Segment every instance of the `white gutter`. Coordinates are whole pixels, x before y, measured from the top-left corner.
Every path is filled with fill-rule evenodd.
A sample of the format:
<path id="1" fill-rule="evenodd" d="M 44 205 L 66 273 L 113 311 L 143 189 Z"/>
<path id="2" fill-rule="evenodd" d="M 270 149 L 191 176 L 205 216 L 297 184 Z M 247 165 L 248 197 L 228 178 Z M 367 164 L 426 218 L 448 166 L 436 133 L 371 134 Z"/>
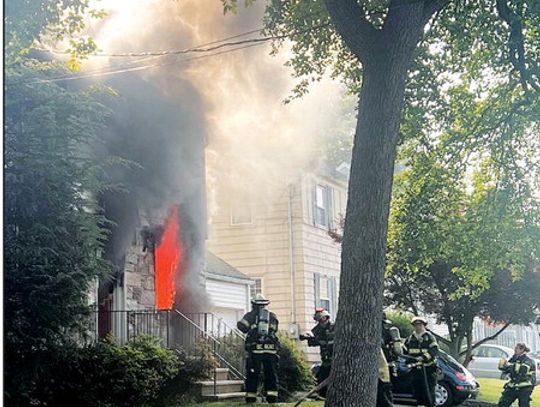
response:
<path id="1" fill-rule="evenodd" d="M 292 218 L 293 206 L 292 201 L 294 192 L 294 188 L 292 184 L 289 184 L 288 189 L 288 215 L 289 237 L 289 265 L 290 269 L 291 289 L 291 324 L 296 324 L 296 314 L 295 277 L 294 250 L 294 246 L 293 225 Z"/>

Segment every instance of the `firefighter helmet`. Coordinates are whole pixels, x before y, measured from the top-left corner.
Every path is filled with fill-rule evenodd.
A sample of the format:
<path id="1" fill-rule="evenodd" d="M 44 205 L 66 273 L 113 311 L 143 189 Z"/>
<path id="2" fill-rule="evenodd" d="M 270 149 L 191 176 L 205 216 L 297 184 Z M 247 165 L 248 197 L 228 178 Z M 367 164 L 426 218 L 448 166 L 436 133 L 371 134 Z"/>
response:
<path id="1" fill-rule="evenodd" d="M 418 323 L 420 323 L 424 325 L 427 325 L 428 323 L 426 319 L 422 317 L 418 316 L 416 316 L 411 319 L 411 324 L 414 325 Z"/>
<path id="2" fill-rule="evenodd" d="M 317 308 L 313 317 L 313 318 L 315 321 L 319 321 L 323 319 L 324 318 L 330 318 L 330 314 L 326 309 L 322 308 Z"/>
<path id="3" fill-rule="evenodd" d="M 254 305 L 262 306 L 267 305 L 271 302 L 265 298 L 262 294 L 258 293 L 252 298 L 251 303 Z"/>

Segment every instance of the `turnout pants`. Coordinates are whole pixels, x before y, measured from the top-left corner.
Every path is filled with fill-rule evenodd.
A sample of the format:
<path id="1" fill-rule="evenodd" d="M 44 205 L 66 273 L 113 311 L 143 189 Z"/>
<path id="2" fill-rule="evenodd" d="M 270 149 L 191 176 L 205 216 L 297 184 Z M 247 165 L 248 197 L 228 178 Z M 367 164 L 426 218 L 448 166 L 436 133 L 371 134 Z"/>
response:
<path id="1" fill-rule="evenodd" d="M 517 399 L 520 407 L 529 407 L 530 405 L 531 398 L 533 387 L 529 386 L 520 388 L 516 388 L 505 386 L 504 390 L 498 403 L 498 407 L 508 407 Z"/>
<path id="2" fill-rule="evenodd" d="M 264 386 L 266 393 L 266 399 L 269 403 L 273 403 L 277 402 L 278 391 L 277 382 L 277 355 L 270 353 L 256 353 L 250 352 L 246 362 L 246 379 L 245 383 L 246 393 L 246 402 L 251 403 L 256 402 L 260 374 L 262 369 L 264 374 Z"/>
<path id="3" fill-rule="evenodd" d="M 431 407 L 435 407 L 435 399 L 436 373 L 437 369 L 436 366 L 428 366 L 423 368 L 417 368 L 412 370 L 412 382 L 413 392 L 418 405 L 422 405 Z"/>
<path id="4" fill-rule="evenodd" d="M 384 382 L 379 379 L 378 381 L 376 407 L 393 407 L 393 402 L 392 387 L 391 383 Z"/>
<path id="5" fill-rule="evenodd" d="M 322 383 L 325 379 L 329 377 L 331 369 L 331 360 L 329 359 L 327 360 L 323 360 L 323 361 L 316 375 L 317 384 L 318 384 Z M 328 386 L 327 386 L 322 389 L 319 390 L 318 394 L 322 397 L 326 397 Z"/>

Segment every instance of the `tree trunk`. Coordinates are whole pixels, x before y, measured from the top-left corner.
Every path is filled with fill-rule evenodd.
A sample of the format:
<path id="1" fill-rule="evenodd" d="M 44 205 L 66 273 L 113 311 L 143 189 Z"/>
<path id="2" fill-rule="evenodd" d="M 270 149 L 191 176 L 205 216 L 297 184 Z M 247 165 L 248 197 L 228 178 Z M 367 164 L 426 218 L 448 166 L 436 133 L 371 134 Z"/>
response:
<path id="1" fill-rule="evenodd" d="M 387 58 L 382 58 L 377 62 L 364 64 L 364 73 L 359 105 L 359 114 L 353 153 L 342 254 L 339 313 L 336 322 L 336 339 L 331 384 L 325 406 L 338 406 L 349 407 L 359 405 L 367 406 L 375 405 L 377 376 L 378 356 L 380 349 L 383 277 L 385 265 L 386 241 L 390 200 L 401 110 L 405 86 L 408 61 L 397 62 Z"/>
<path id="2" fill-rule="evenodd" d="M 388 219 L 394 164 L 407 72 L 425 25 L 434 13 L 442 8 L 450 0 L 429 0 L 409 2 L 390 2 L 383 27 L 375 28 L 367 19 L 362 3 L 355 0 L 326 0 L 325 3 L 333 24 L 350 50 L 363 63 L 363 81 L 360 95 L 359 112 L 352 157 L 346 218 L 343 237 L 339 310 L 336 321 L 336 335 L 329 393 L 325 405 L 333 407 L 375 406 L 376 398 L 378 355 L 380 351 L 383 283 L 384 276 Z"/>

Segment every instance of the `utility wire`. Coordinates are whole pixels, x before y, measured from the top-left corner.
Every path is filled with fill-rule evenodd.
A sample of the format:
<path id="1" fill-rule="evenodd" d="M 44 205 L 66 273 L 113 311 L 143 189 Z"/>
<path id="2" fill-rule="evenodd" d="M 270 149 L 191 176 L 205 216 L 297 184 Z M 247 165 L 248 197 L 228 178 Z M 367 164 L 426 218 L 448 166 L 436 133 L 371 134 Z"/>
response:
<path id="1" fill-rule="evenodd" d="M 232 39 L 239 38 L 252 34 L 261 32 L 265 28 L 256 29 L 220 39 L 197 45 L 193 47 L 181 50 L 152 51 L 148 52 L 117 53 L 96 53 L 88 54 L 89 56 L 102 57 L 126 57 L 149 56 L 159 56 L 181 54 L 191 52 L 204 52 L 204 47 L 224 42 Z M 50 52 L 54 54 L 63 55 L 68 55 L 72 53 L 65 51 L 53 50 L 44 48 L 34 48 L 39 51 Z M 209 49 L 213 50 L 214 48 Z"/>
<path id="2" fill-rule="evenodd" d="M 46 83 L 53 82 L 77 80 L 87 78 L 117 74 L 122 73 L 132 72 L 149 69 L 156 67 L 174 64 L 196 60 L 207 58 L 253 47 L 264 44 L 262 43 L 256 43 L 222 51 L 210 54 L 177 60 L 136 67 L 100 72 L 95 72 L 74 76 L 72 75 L 47 79 L 43 79 L 30 82 L 26 84 Z"/>
<path id="3" fill-rule="evenodd" d="M 99 56 L 145 57 L 150 57 L 127 63 L 127 68 L 125 64 L 119 69 L 110 70 L 110 67 L 95 70 L 79 75 L 67 75 L 59 77 L 47 79 L 42 79 L 26 83 L 29 84 L 83 79 L 85 78 L 131 72 L 149 69 L 155 67 L 190 61 L 220 55 L 239 50 L 261 45 L 273 40 L 285 39 L 292 36 L 308 32 L 318 28 L 329 26 L 329 22 L 289 34 L 270 36 L 233 42 L 219 43 L 229 39 L 236 38 L 262 31 L 260 29 L 250 31 L 195 47 L 182 50 L 174 50 L 158 52 L 131 53 L 117 54 L 99 54 Z M 147 65 L 137 66 L 130 66 L 141 62 L 166 56 L 176 56 L 191 53 L 201 53 L 214 51 L 226 47 L 234 47 L 234 48 L 221 51 L 196 57 Z M 211 44 L 219 44 L 212 47 L 203 47 Z"/>

